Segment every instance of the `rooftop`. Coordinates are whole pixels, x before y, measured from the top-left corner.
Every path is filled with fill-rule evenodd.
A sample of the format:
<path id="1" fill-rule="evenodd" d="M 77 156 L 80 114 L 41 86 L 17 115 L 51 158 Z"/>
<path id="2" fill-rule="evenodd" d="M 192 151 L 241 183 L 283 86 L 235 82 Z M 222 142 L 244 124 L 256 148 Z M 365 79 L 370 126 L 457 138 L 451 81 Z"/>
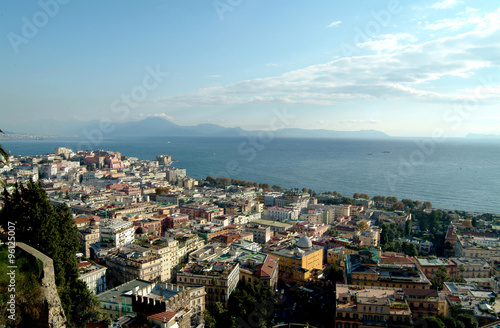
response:
<path id="1" fill-rule="evenodd" d="M 134 280 L 127 283 L 105 292 L 95 297 L 101 302 L 110 303 L 116 303 L 118 302 L 123 303 L 127 303 L 132 304 L 132 295 L 136 292 L 142 289 L 152 285 L 152 283 L 148 281 L 142 280 Z"/>

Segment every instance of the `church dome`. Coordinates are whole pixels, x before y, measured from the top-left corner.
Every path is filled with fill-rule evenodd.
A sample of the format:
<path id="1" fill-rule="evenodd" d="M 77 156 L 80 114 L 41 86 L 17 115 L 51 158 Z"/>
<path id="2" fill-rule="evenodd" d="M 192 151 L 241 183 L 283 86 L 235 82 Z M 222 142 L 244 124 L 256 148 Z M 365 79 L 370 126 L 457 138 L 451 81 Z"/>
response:
<path id="1" fill-rule="evenodd" d="M 311 248 L 313 246 L 311 241 L 307 236 L 303 236 L 298 240 L 297 245 L 300 248 Z"/>

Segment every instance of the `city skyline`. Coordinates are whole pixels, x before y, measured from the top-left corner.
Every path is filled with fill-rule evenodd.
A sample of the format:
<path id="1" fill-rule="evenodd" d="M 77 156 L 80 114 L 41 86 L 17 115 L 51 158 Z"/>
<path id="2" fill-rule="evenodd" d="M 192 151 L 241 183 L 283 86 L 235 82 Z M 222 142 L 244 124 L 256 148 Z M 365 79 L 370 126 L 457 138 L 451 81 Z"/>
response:
<path id="1" fill-rule="evenodd" d="M 290 115 L 285 128 L 326 129 L 345 131 L 378 130 L 393 136 L 431 136 L 437 131 L 447 137 L 458 137 L 473 133 L 497 134 L 500 118 L 495 108 L 499 101 L 498 62 L 500 28 L 500 8 L 492 1 L 424 1 L 411 5 L 397 0 L 338 4 L 321 1 L 316 4 L 254 1 L 217 1 L 197 4 L 154 1 L 139 4 L 114 1 L 103 3 L 47 0 L 29 4 L 7 1 L 0 5 L 4 18 L 1 24 L 5 35 L 0 45 L 3 54 L 1 86 L 3 130 L 35 133 L 40 129 L 72 121 L 107 121 L 118 123 L 158 116 L 186 126 L 209 123 L 252 130 L 268 129 L 277 112 L 285 111 Z"/>

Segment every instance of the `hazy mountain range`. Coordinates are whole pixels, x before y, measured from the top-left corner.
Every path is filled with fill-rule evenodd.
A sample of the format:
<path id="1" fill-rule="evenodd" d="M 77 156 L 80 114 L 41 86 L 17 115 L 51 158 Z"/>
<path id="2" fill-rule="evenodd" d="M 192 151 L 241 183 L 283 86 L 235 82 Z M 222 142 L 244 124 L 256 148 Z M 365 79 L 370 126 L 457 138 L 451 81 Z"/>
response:
<path id="1" fill-rule="evenodd" d="M 263 131 L 248 131 L 238 127 L 232 128 L 224 127 L 214 124 L 202 124 L 194 126 L 181 126 L 163 118 L 155 117 L 151 117 L 140 121 L 136 121 L 120 123 L 112 123 L 105 125 L 98 121 L 83 122 L 79 121 L 54 122 L 54 121 L 41 122 L 35 130 L 31 129 L 30 133 L 44 135 L 75 136 L 85 136 L 101 130 L 106 136 L 119 137 L 125 137 L 138 136 L 142 137 L 155 136 L 206 136 L 229 137 L 248 136 L 257 135 Z M 294 138 L 362 138 L 375 139 L 389 138 L 390 136 L 382 132 L 374 130 L 346 131 L 322 130 L 292 128 L 273 130 L 273 137 Z M 15 133 L 27 133 L 26 131 Z"/>

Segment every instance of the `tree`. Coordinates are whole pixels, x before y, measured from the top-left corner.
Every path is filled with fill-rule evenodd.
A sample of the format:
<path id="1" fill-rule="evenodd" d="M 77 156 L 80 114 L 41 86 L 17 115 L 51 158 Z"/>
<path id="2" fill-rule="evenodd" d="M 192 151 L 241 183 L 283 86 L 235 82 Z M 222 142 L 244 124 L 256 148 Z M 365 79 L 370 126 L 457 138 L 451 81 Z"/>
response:
<path id="1" fill-rule="evenodd" d="M 83 282 L 78 279 L 78 271 L 76 255 L 80 249 L 80 243 L 76 226 L 73 221 L 72 215 L 69 208 L 65 205 L 57 208 L 51 205 L 45 192 L 40 183 L 30 180 L 25 186 L 16 184 L 12 194 L 4 190 L 5 205 L 0 214 L 0 225 L 6 230 L 9 221 L 14 223 L 16 227 L 16 241 L 28 244 L 53 259 L 55 280 L 62 305 L 68 320 L 80 328 L 85 322 L 98 315 L 97 309 L 98 305 L 97 300 L 92 296 Z"/>
<path id="2" fill-rule="evenodd" d="M 344 282 L 344 278 L 343 271 L 336 265 L 338 264 L 331 264 L 325 268 L 325 276 L 326 280 L 336 282 Z"/>
<path id="3" fill-rule="evenodd" d="M 359 193 L 355 193 L 353 196 L 353 199 L 357 199 L 360 198 L 360 194 Z"/>
<path id="4" fill-rule="evenodd" d="M 456 320 L 461 322 L 468 328 L 478 328 L 479 325 L 477 319 L 473 316 L 469 314 L 463 313 L 461 313 L 456 316 Z"/>
<path id="5" fill-rule="evenodd" d="M 216 185 L 216 180 L 215 178 L 211 176 L 207 176 L 207 178 L 205 180 L 208 185 L 212 187 L 215 187 Z"/>
<path id="6" fill-rule="evenodd" d="M 281 192 L 283 191 L 282 187 L 277 185 L 274 185 L 270 188 L 274 191 L 277 192 Z"/>
<path id="7" fill-rule="evenodd" d="M 231 294 L 228 305 L 228 313 L 232 319 L 231 321 L 234 325 L 235 320 L 246 322 L 258 320 L 258 325 L 253 325 L 260 327 L 268 327 L 272 326 L 272 313 L 274 309 L 274 293 L 270 287 L 259 282 L 255 283 L 248 283 L 239 287 Z M 226 323 L 226 325 L 219 327 L 230 327 L 230 323 Z"/>
<path id="8" fill-rule="evenodd" d="M 363 232 L 369 229 L 369 224 L 365 221 L 360 221 L 357 228 L 358 231 Z"/>
<path id="9" fill-rule="evenodd" d="M 429 209 L 433 208 L 433 206 L 431 202 L 427 201 L 426 200 L 423 204 L 424 209 Z"/>
<path id="10" fill-rule="evenodd" d="M 265 183 L 260 183 L 259 186 L 260 189 L 265 190 L 271 189 L 269 184 Z"/>
<path id="11" fill-rule="evenodd" d="M 348 197 L 343 197 L 342 202 L 344 204 L 354 205 L 356 204 L 355 200 L 352 199 Z"/>
<path id="12" fill-rule="evenodd" d="M 405 206 L 404 203 L 400 202 L 396 202 L 398 203 L 394 203 L 391 207 L 391 210 L 394 211 L 399 211 L 403 210 Z"/>
<path id="13" fill-rule="evenodd" d="M 424 322 L 425 324 L 424 326 L 428 328 L 446 328 L 446 327 L 442 321 L 438 318 L 434 317 L 427 317 L 420 319 L 420 322 Z"/>

